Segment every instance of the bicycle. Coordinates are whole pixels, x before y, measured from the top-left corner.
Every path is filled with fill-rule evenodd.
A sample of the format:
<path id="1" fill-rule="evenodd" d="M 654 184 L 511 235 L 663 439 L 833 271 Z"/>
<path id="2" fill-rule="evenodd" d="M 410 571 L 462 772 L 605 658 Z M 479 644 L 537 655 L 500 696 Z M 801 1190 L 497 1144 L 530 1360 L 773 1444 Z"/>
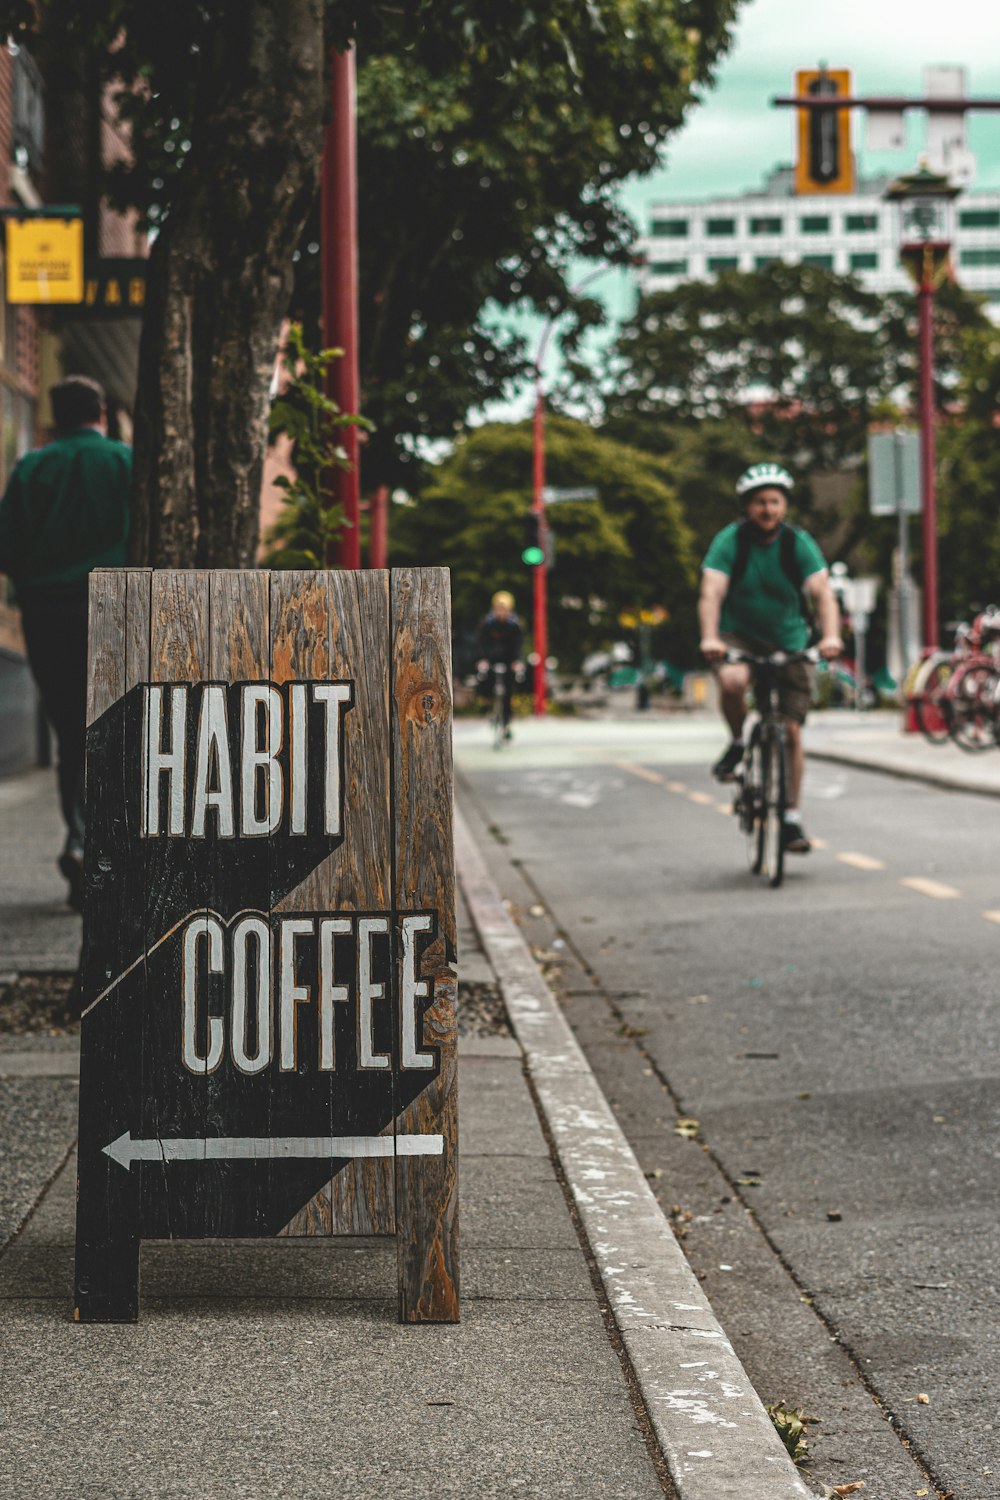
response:
<path id="1" fill-rule="evenodd" d="M 797 652 L 778 652 L 762 655 L 739 651 L 728 651 L 724 660 L 731 664 L 746 664 L 752 668 L 758 717 L 753 724 L 737 779 L 734 811 L 746 840 L 748 863 L 753 874 L 765 873 L 772 889 L 781 885 L 783 877 L 784 848 L 782 838 L 787 802 L 788 763 L 787 726 L 778 709 L 778 673 L 780 668 L 802 661 L 816 663 L 821 659 L 816 647 Z"/>
<path id="2" fill-rule="evenodd" d="M 988 748 L 994 742 L 995 680 L 997 675 L 996 642 L 1000 636 L 1000 612 L 992 605 L 979 613 L 971 624 L 960 622 L 948 626 L 954 633 L 954 642 L 950 651 L 939 648 L 931 652 L 912 669 L 907 685 L 906 698 L 913 711 L 916 726 L 930 743 L 940 745 L 952 740 L 965 750 L 976 751 Z"/>

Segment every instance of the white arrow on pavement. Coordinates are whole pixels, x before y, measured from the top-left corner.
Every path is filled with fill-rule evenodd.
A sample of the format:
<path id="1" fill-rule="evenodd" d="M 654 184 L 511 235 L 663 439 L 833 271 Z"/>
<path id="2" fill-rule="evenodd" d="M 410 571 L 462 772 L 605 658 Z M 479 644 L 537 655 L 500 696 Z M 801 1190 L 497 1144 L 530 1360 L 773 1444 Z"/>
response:
<path id="1" fill-rule="evenodd" d="M 218 1137 L 163 1140 L 155 1139 L 134 1139 L 128 1130 L 102 1150 L 113 1160 L 128 1171 L 134 1161 L 265 1160 L 316 1158 L 365 1158 L 443 1154 L 443 1136 L 430 1134 L 413 1134 L 393 1136 L 361 1136 L 246 1138 Z"/>

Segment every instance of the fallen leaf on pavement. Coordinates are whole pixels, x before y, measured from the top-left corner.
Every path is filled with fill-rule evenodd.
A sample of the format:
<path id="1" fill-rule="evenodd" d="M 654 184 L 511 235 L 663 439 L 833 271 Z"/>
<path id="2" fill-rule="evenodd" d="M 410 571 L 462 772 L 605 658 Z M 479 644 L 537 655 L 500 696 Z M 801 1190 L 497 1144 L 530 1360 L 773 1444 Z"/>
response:
<path id="1" fill-rule="evenodd" d="M 919 1393 L 916 1399 L 919 1404 L 930 1404 L 930 1399 L 928 1395 L 924 1393 Z"/>
<path id="2" fill-rule="evenodd" d="M 675 1133 L 689 1139 L 693 1139 L 697 1136 L 699 1129 L 699 1123 L 696 1119 L 690 1118 L 682 1118 L 677 1120 L 675 1127 Z"/>
<path id="3" fill-rule="evenodd" d="M 841 1486 L 835 1487 L 830 1491 L 831 1496 L 843 1497 L 856 1493 L 865 1488 L 867 1482 L 863 1481 L 858 1481 Z"/>

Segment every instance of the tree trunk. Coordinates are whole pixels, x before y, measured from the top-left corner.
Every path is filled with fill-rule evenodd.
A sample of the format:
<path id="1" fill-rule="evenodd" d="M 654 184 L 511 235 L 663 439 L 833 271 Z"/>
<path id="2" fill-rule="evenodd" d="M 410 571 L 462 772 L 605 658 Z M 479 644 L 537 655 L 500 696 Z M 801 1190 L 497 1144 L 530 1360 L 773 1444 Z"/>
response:
<path id="1" fill-rule="evenodd" d="M 255 561 L 259 530 L 259 498 L 267 431 L 268 395 L 281 320 L 287 312 L 292 280 L 292 255 L 318 189 L 325 99 L 322 0 L 233 0 L 213 28 L 210 48 L 203 50 L 192 142 L 171 207 L 151 254 L 141 348 L 135 438 L 135 476 L 130 554 L 133 564 L 169 567 L 250 567 Z"/>

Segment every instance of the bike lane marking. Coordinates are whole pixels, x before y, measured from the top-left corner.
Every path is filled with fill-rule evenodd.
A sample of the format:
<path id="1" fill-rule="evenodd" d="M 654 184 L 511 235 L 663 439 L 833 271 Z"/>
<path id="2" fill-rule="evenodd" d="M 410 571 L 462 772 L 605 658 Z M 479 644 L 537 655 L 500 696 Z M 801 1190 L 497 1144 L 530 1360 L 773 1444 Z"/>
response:
<path id="1" fill-rule="evenodd" d="M 931 898 L 944 900 L 961 898 L 961 892 L 954 887 L 927 877 L 900 877 L 899 884 Z"/>
<path id="2" fill-rule="evenodd" d="M 616 760 L 611 763 L 617 768 L 632 774 L 654 784 L 665 786 L 670 785 L 660 773 L 632 762 L 624 760 Z"/>
<path id="3" fill-rule="evenodd" d="M 733 807 L 727 803 L 716 802 L 711 795 L 703 791 L 691 790 L 683 783 L 667 779 L 655 771 L 632 762 L 619 759 L 611 762 L 619 769 L 678 794 L 683 794 L 695 805 L 713 806 L 720 815 L 733 816 Z M 882 871 L 887 868 L 885 862 L 859 852 L 851 851 L 837 854 L 835 858 L 850 866 L 868 872 Z M 818 851 L 829 850 L 829 842 L 821 837 L 813 837 L 811 841 L 813 848 Z M 1000 923 L 1000 912 L 996 918 Z"/>
<path id="4" fill-rule="evenodd" d="M 1000 910 L 988 910 L 982 912 L 981 915 L 984 919 L 992 923 L 1000 925 Z"/>
<path id="5" fill-rule="evenodd" d="M 886 863 L 879 859 L 860 852 L 848 851 L 846 852 L 838 852 L 836 856 L 837 860 L 852 867 L 865 871 L 880 871 L 886 869 Z"/>

